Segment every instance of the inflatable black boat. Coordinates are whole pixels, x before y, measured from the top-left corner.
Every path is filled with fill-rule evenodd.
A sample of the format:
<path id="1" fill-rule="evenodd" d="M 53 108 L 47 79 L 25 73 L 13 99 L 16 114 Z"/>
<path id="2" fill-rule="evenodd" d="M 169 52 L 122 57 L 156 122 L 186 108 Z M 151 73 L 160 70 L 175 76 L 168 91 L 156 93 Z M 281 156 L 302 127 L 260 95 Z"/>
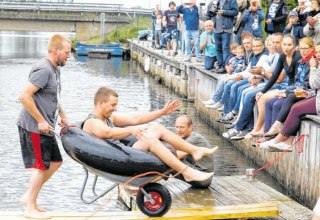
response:
<path id="1" fill-rule="evenodd" d="M 61 135 L 62 144 L 67 154 L 73 159 L 85 166 L 104 172 L 117 175 L 128 176 L 135 176 L 135 175 L 151 171 L 156 171 L 162 173 L 170 169 L 161 160 L 153 154 L 149 152 L 125 146 L 124 144 L 119 145 L 92 136 L 77 127 L 70 127 L 63 128 Z"/>

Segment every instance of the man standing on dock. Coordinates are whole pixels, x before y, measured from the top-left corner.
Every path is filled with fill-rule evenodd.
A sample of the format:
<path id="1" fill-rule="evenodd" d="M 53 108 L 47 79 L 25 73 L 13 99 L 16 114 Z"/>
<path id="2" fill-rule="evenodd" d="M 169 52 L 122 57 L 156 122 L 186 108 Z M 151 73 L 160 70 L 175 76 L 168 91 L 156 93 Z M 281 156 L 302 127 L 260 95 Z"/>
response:
<path id="1" fill-rule="evenodd" d="M 21 95 L 20 100 L 24 107 L 19 116 L 17 124 L 18 125 L 23 161 L 26 168 L 34 168 L 29 184 L 28 190 L 21 199 L 20 202 L 26 205 L 26 209 L 24 213 L 25 217 L 40 219 L 50 218 L 37 204 L 37 198 L 40 191 L 45 182 L 51 177 L 62 164 L 62 159 L 55 136 L 49 132 L 53 131 L 59 114 L 61 119 L 60 126 L 67 124 L 68 120 L 61 106 L 60 99 L 61 84 L 60 83 L 60 66 L 64 66 L 71 53 L 71 44 L 69 40 L 62 35 L 56 34 L 49 39 L 48 46 L 48 57 L 40 60 L 32 69 L 29 75 L 28 82 Z"/>

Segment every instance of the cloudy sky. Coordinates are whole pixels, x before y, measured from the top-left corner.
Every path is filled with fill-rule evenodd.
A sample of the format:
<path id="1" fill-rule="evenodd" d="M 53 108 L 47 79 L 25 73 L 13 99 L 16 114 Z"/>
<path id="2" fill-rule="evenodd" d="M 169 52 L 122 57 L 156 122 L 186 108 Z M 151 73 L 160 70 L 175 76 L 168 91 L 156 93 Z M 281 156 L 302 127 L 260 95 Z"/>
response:
<path id="1" fill-rule="evenodd" d="M 79 3 L 114 3 L 123 4 L 125 8 L 126 7 L 133 7 L 138 6 L 146 8 L 154 8 L 155 5 L 158 4 L 160 5 L 162 9 L 164 9 L 168 8 L 168 3 L 172 0 L 135 0 L 137 1 L 131 0 L 116 0 L 118 1 L 110 0 L 73 0 L 74 2 Z M 187 2 L 189 0 L 175 0 L 176 4 L 179 5 L 183 2 Z M 207 2 L 207 3 L 211 0 L 197 0 L 197 4 L 199 4 L 201 2 Z"/>

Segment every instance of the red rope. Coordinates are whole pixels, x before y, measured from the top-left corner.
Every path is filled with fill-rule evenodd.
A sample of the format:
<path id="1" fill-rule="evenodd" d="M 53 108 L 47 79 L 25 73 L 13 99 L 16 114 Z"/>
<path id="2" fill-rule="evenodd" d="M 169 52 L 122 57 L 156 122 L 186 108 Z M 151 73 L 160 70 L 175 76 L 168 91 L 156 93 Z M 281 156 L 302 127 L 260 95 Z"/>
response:
<path id="1" fill-rule="evenodd" d="M 305 134 L 301 134 L 291 145 L 287 150 L 282 152 L 272 160 L 268 162 L 259 168 L 255 170 L 254 170 L 252 174 L 245 174 L 245 176 L 253 176 L 258 172 L 270 166 L 278 161 L 287 153 L 288 153 L 291 148 L 293 148 L 297 153 L 298 157 L 300 156 L 303 151 L 304 145 L 303 147 Z"/>

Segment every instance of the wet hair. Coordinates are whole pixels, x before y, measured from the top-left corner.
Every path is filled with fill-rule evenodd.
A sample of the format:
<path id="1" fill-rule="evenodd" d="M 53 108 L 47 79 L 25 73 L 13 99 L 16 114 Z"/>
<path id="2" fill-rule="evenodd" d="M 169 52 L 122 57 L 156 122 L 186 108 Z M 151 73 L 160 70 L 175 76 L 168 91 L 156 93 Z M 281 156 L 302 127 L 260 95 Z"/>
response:
<path id="1" fill-rule="evenodd" d="M 185 117 L 187 120 L 187 124 L 189 128 L 192 124 L 192 118 L 188 115 L 184 114 L 180 116 L 179 117 L 179 118 L 182 117 L 180 118 Z"/>
<path id="2" fill-rule="evenodd" d="M 100 87 L 97 91 L 94 97 L 94 105 L 96 105 L 100 102 L 104 102 L 103 103 L 108 101 L 110 96 L 118 97 L 118 93 L 114 90 L 106 87 Z"/>
<path id="3" fill-rule="evenodd" d="M 172 5 L 176 6 L 176 3 L 174 1 L 170 1 L 169 3 L 169 7 Z"/>
<path id="4" fill-rule="evenodd" d="M 312 38 L 310 37 L 305 37 L 299 40 L 299 44 L 302 43 L 306 44 L 307 45 L 312 48 L 316 47 L 315 46 L 315 44 Z"/>
<path id="5" fill-rule="evenodd" d="M 66 42 L 71 43 L 69 39 L 68 39 L 64 36 L 60 34 L 56 34 L 54 35 L 49 39 L 48 46 L 48 52 L 50 53 L 55 49 L 61 50 L 65 48 L 64 47 L 63 43 Z"/>

